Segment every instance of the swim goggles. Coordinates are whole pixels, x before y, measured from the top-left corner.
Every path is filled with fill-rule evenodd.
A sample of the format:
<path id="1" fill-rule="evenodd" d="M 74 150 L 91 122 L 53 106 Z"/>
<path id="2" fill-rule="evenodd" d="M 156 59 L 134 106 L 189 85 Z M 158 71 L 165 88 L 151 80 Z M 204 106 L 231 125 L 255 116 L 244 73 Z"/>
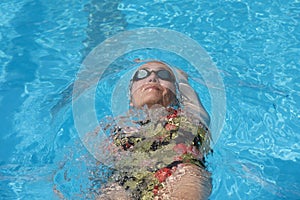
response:
<path id="1" fill-rule="evenodd" d="M 153 71 L 150 71 L 146 69 L 140 69 L 134 74 L 136 75 L 134 75 L 132 80 L 134 81 L 138 81 L 146 78 L 150 76 L 152 72 L 155 73 L 156 76 L 161 79 L 167 81 L 173 82 L 175 80 L 173 76 L 170 71 L 163 69 L 157 71 L 151 70 Z"/>

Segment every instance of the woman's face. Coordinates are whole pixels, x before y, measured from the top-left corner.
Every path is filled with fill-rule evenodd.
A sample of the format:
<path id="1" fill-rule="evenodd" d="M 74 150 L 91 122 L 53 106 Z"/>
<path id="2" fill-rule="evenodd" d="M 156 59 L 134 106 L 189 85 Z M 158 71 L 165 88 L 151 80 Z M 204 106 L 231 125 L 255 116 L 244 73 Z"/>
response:
<path id="1" fill-rule="evenodd" d="M 144 69 L 148 71 L 147 77 L 140 79 L 134 79 L 132 84 L 131 91 L 131 105 L 137 108 L 141 108 L 142 106 L 147 105 L 149 109 L 154 105 L 158 104 L 166 107 L 174 101 L 176 97 L 175 81 L 175 77 L 173 73 L 170 68 L 163 63 L 157 61 L 153 61 L 145 64 L 140 67 L 137 71 Z M 162 75 L 156 73 L 161 70 L 167 70 L 170 74 L 172 79 L 167 80 L 167 79 L 161 77 L 166 77 L 167 72 L 160 72 Z M 145 75 L 145 70 L 144 73 Z M 150 71 L 150 76 L 149 74 Z"/>

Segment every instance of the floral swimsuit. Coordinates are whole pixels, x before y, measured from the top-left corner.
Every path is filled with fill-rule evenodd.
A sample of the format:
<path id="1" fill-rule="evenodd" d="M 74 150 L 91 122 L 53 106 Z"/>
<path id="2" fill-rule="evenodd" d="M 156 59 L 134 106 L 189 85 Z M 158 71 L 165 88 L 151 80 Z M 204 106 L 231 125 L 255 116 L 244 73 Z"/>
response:
<path id="1" fill-rule="evenodd" d="M 192 117 L 186 117 L 183 112 L 178 109 L 168 108 L 168 114 L 159 121 L 159 123 L 154 124 L 149 120 L 143 122 L 139 122 L 142 128 L 137 132 L 129 133 L 120 128 L 116 128 L 112 136 L 114 144 L 122 151 L 126 151 L 129 156 L 122 160 L 120 170 L 113 175 L 113 179 L 126 189 L 130 193 L 132 198 L 137 199 L 153 199 L 164 186 L 165 180 L 175 172 L 178 164 L 189 163 L 204 168 L 204 155 L 210 151 L 209 144 L 209 139 L 210 133 L 207 127 L 201 122 L 196 123 L 189 120 Z"/>

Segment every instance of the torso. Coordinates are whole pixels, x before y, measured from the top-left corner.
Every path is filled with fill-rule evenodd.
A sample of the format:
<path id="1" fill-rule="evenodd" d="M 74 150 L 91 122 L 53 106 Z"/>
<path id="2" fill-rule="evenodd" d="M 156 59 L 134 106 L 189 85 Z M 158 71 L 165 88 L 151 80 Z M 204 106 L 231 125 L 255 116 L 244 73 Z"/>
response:
<path id="1" fill-rule="evenodd" d="M 147 120 L 140 122 L 139 128 L 117 127 L 112 135 L 112 140 L 121 152 L 125 152 L 124 156 L 115 163 L 117 169 L 112 177 L 112 181 L 116 182 L 131 194 L 132 198 L 137 199 L 152 199 L 157 195 L 159 191 L 164 189 L 166 179 L 176 172 L 179 166 L 188 165 L 192 165 L 204 169 L 204 155 L 210 150 L 209 145 L 209 130 L 200 121 L 192 120 L 179 110 L 169 109 L 166 115 L 155 121 Z"/>

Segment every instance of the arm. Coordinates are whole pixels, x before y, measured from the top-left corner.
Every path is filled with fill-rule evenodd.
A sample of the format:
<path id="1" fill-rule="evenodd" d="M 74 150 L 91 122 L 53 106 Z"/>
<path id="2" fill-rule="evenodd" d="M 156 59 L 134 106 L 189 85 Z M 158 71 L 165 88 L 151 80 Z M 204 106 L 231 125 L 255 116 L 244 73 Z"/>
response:
<path id="1" fill-rule="evenodd" d="M 186 111 L 197 116 L 199 116 L 203 123 L 208 127 L 209 127 L 210 122 L 210 118 L 207 112 L 203 106 L 198 96 L 194 90 L 189 84 L 188 82 L 188 78 L 187 74 L 182 71 L 183 70 L 176 69 L 178 80 L 178 84 L 179 90 L 182 96 L 183 105 L 184 107 L 184 111 Z"/>
<path id="2" fill-rule="evenodd" d="M 101 193 L 97 198 L 96 196 L 96 200 L 130 200 L 132 199 L 129 196 L 129 195 L 124 188 L 115 183 L 113 183 L 103 188 L 102 189 Z"/>
<path id="3" fill-rule="evenodd" d="M 208 199 L 211 192 L 212 187 L 211 174 L 206 170 L 202 168 L 195 165 L 187 165 L 183 164 L 177 168 L 176 172 L 167 180 L 167 187 L 169 191 L 173 191 L 172 196 L 181 199 L 191 200 L 194 199 Z M 207 112 L 203 106 L 198 96 L 192 87 L 188 83 L 188 75 L 181 70 L 176 70 L 178 79 L 178 88 L 182 96 L 184 111 L 196 115 L 194 116 L 199 116 L 201 121 L 209 128 L 210 122 L 210 118 Z"/>
<path id="4" fill-rule="evenodd" d="M 192 164 L 183 164 L 178 166 L 174 174 L 167 178 L 164 188 L 159 192 L 158 196 L 162 198 L 167 197 L 166 199 L 194 200 L 204 200 L 208 199 L 211 193 L 212 185 L 211 174 L 204 169 Z"/>

